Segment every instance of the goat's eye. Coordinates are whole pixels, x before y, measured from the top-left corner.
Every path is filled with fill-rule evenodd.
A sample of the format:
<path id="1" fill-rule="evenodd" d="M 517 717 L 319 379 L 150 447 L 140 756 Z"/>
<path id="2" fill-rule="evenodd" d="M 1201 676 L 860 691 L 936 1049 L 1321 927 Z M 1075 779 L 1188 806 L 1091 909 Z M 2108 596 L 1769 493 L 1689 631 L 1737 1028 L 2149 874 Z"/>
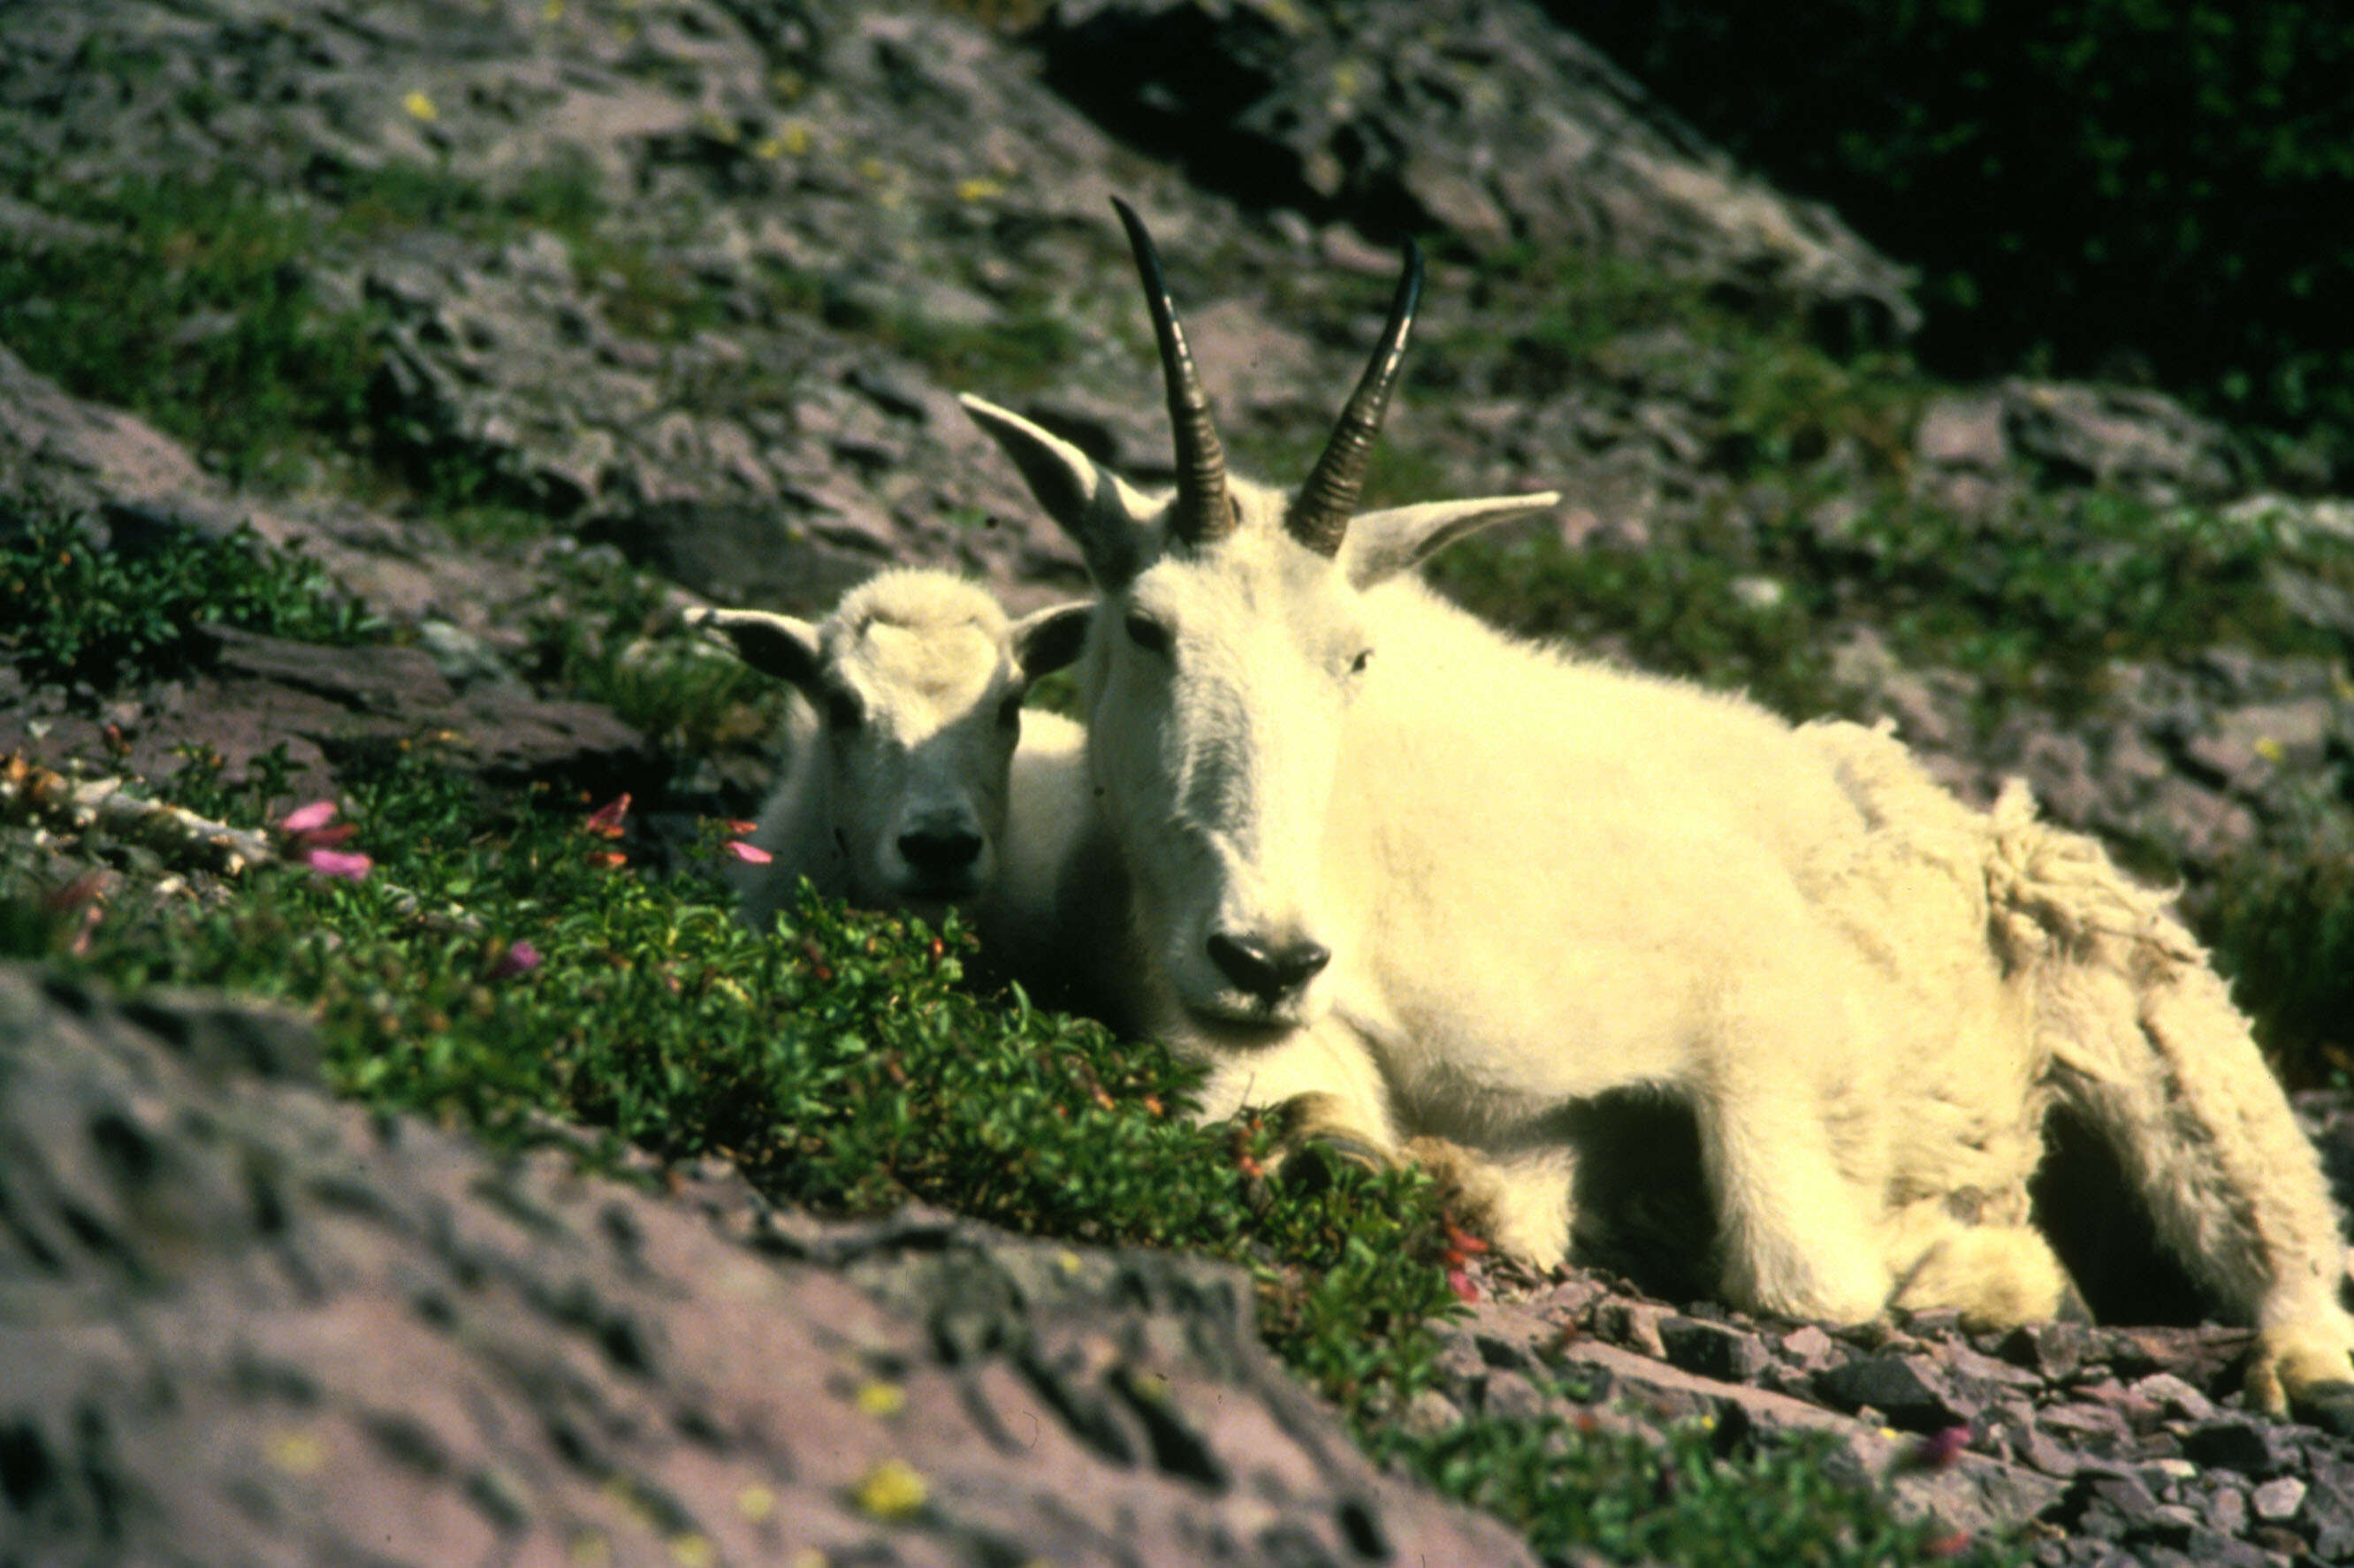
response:
<path id="1" fill-rule="evenodd" d="M 1127 635 L 1134 644 L 1149 652 L 1163 655 L 1170 653 L 1172 646 L 1171 633 L 1165 625 L 1148 617 L 1140 615 L 1129 615 L 1125 619 L 1124 626 Z"/>
<path id="2" fill-rule="evenodd" d="M 1373 656 L 1373 650 L 1368 648 L 1360 651 L 1354 655 L 1350 665 L 1350 673 L 1354 674 L 1362 674 L 1368 667 Z"/>
<path id="3" fill-rule="evenodd" d="M 1024 694 L 1017 690 L 1009 694 L 1002 702 L 998 713 L 998 724 L 1005 729 L 1019 729 Z"/>
<path id="4" fill-rule="evenodd" d="M 825 695 L 826 720 L 831 727 L 840 732 L 854 729 L 862 723 L 863 714 L 859 702 L 854 695 L 839 689 L 830 689 Z"/>

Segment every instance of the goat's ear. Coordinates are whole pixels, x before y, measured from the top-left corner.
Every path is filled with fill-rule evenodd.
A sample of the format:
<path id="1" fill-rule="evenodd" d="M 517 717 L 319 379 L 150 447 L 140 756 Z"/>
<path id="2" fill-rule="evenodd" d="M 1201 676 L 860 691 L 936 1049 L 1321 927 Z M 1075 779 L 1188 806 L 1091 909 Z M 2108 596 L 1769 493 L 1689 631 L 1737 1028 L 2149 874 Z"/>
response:
<path id="1" fill-rule="evenodd" d="M 1090 602 L 1070 602 L 1038 610 L 1015 621 L 1012 629 L 1012 641 L 1016 661 L 1028 681 L 1071 665 L 1082 652 L 1094 609 Z"/>
<path id="2" fill-rule="evenodd" d="M 1155 510 L 1147 499 L 1072 444 L 1016 414 L 970 394 L 959 398 L 964 408 L 1009 457 L 1048 516 L 1078 546 L 1098 587 L 1111 592 L 1125 585 L 1140 566 L 1146 533 L 1142 521 Z"/>
<path id="3" fill-rule="evenodd" d="M 1539 493 L 1420 503 L 1363 514 L 1350 522 L 1339 558 L 1352 585 L 1367 588 L 1414 567 L 1444 546 L 1495 523 L 1555 505 L 1561 500 L 1558 492 Z"/>
<path id="4" fill-rule="evenodd" d="M 687 611 L 687 625 L 718 630 L 732 641 L 739 656 L 753 668 L 788 681 L 806 690 L 815 683 L 821 662 L 819 639 L 815 626 L 790 616 L 756 610 L 697 609 Z"/>

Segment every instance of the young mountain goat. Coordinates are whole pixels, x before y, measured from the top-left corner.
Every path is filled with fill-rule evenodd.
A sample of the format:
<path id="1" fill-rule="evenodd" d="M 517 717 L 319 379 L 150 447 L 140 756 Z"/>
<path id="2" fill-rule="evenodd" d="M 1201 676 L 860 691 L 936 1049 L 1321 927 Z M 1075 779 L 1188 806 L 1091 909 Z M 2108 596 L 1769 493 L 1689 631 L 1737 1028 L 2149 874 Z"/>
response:
<path id="1" fill-rule="evenodd" d="M 1031 680 L 1076 658 L 1088 614 L 1084 605 L 1055 606 L 1013 622 L 981 588 L 940 571 L 888 571 L 854 590 L 818 625 L 767 611 L 698 611 L 694 620 L 725 633 L 749 664 L 791 682 L 807 703 L 794 705 L 788 763 L 749 841 L 773 857 L 738 877 L 746 920 L 766 929 L 803 875 L 822 893 L 866 907 L 905 908 L 934 918 L 949 905 L 970 907 L 982 936 L 985 959 L 1014 975 L 1038 969 L 1049 955 L 1054 887 L 1074 824 L 1086 819 L 1081 731 L 1066 718 L 1022 707 Z"/>
<path id="2" fill-rule="evenodd" d="M 1602 1097 L 1666 1096 L 1694 1115 L 1724 1298 L 1746 1308 L 1856 1321 L 1890 1308 L 1951 1308 L 1983 1324 L 2052 1316 L 2073 1293 L 2027 1209 L 2046 1109 L 2062 1097 L 2106 1135 L 2166 1238 L 2221 1307 L 2259 1330 L 2251 1390 L 2354 1431 L 2354 1321 L 2339 1304 L 2345 1253 L 2317 1158 L 2193 938 L 2085 838 L 2038 823 L 2023 789 L 1982 813 L 1939 789 L 1891 737 L 1845 724 L 1794 727 L 1744 699 L 1589 662 L 1510 639 L 1429 594 L 1410 569 L 1440 546 L 1494 519 L 1553 503 L 1551 493 L 1431 503 L 1352 515 L 1365 461 L 1396 376 L 1422 274 L 1412 247 L 1382 341 L 1320 460 L 1293 497 L 1230 476 L 1149 235 L 1121 205 L 1156 327 L 1176 441 L 1176 493 L 1148 499 L 1049 431 L 975 397 L 964 401 L 1085 556 L 1099 589 L 1080 664 L 1098 831 L 1126 863 L 1134 1009 L 1147 1026 L 1210 1064 L 1205 1116 L 1287 1102 L 1314 1128 L 1396 1156 L 1438 1151 L 1508 1251 L 1541 1266 L 1560 1262 L 1577 1235 L 1578 1132 Z"/>

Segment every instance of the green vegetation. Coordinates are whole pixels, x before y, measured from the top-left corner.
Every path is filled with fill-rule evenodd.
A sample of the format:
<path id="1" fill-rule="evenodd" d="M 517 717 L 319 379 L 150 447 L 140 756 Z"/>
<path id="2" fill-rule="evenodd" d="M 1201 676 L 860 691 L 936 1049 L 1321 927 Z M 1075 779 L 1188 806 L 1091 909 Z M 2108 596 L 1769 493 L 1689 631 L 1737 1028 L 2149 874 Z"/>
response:
<path id="1" fill-rule="evenodd" d="M 310 217 L 298 203 L 268 198 L 231 175 L 199 181 L 127 177 L 107 191 L 71 189 L 17 193 L 97 233 L 90 243 L 0 244 L 0 342 L 76 395 L 133 406 L 234 482 L 283 481 L 302 443 L 349 444 L 366 435 L 367 386 L 377 358 L 366 312 L 334 308 L 318 297 L 301 261 L 314 247 Z"/>
<path id="2" fill-rule="evenodd" d="M 2342 656 L 2342 641 L 2296 614 L 2272 588 L 2277 567 L 2295 561 L 2328 581 L 2354 587 L 2354 552 L 2292 535 L 2264 517 L 2227 517 L 2201 508 L 2162 509 L 2098 492 L 2064 502 L 2039 498 L 1992 522 L 1963 517 L 1888 489 L 1857 507 L 1796 502 L 1742 528 L 1719 527 L 1669 546 L 1568 546 L 1553 536 L 1528 534 L 1464 546 L 1437 559 L 1432 578 L 1478 613 L 1533 634 L 1619 644 L 1638 665 L 1739 687 L 1796 719 L 1841 711 L 1849 699 L 1831 678 L 1829 655 L 1843 628 L 1872 625 L 1908 667 L 1957 669 L 1982 680 L 1988 721 L 2022 702 L 2072 716 L 2096 696 L 2110 660 L 2167 658 L 2190 648 L 2235 647 L 2272 655 Z"/>
<path id="3" fill-rule="evenodd" d="M 2040 353 L 2062 375 L 2111 374 L 2137 366 L 2220 410 L 2293 428 L 2326 420 L 2339 464 L 2354 452 L 2354 344 L 2329 306 L 2354 279 L 2354 217 L 2340 195 L 2354 166 L 2354 101 L 2343 89 L 2354 61 L 2354 20 L 2321 0 L 2092 0 L 2066 6 L 2003 6 L 1978 0 L 1838 0 L 1796 12 L 1731 3 L 1628 7 L 1551 0 L 1553 14 L 1611 54 L 1679 111 L 1788 188 L 1827 202 L 1880 247 L 1926 270 L 1925 351 L 1938 366 L 1967 376 L 2004 372 Z"/>
<path id="4" fill-rule="evenodd" d="M 784 684 L 762 674 L 700 633 L 689 632 L 666 610 L 661 581 L 624 561 L 610 547 L 593 546 L 552 561 L 564 589 L 555 608 L 533 613 L 526 621 L 536 662 L 530 673 L 550 685 L 610 705 L 623 720 L 660 740 L 680 758 L 705 755 L 716 745 L 758 740 L 772 733 L 781 715 Z"/>
<path id="5" fill-rule="evenodd" d="M 502 1144 L 528 1138 L 533 1112 L 557 1111 L 673 1158 L 724 1153 L 771 1194 L 831 1212 L 871 1212 L 918 1196 L 1031 1233 L 1099 1243 L 1186 1246 L 1249 1264 L 1259 1279 L 1271 1337 L 1348 1407 L 1408 1395 L 1427 1377 L 1428 1322 L 1452 1301 L 1439 1261 L 1446 1237 L 1426 1179 L 1329 1164 L 1311 1181 L 1269 1181 L 1275 1132 L 1259 1125 L 1201 1129 L 1181 1114 L 1190 1077 L 1160 1050 L 1116 1042 L 1097 1026 L 959 988 L 962 936 L 804 899 L 772 938 L 744 930 L 709 871 L 663 881 L 638 873 L 578 804 L 536 799 L 487 814 L 467 786 L 420 762 L 398 768 L 352 793 L 345 814 L 376 869 L 358 882 L 284 870 L 260 876 L 233 905 L 165 921 L 110 911 L 80 963 L 129 988 L 167 981 L 224 985 L 309 1005 L 323 1021 L 337 1085 L 376 1104 L 462 1119 Z M 55 939 L 22 909 L 10 922 L 20 951 Z M 542 956 L 535 969 L 515 967 L 516 942 Z"/>
<path id="6" fill-rule="evenodd" d="M 1925 1523 L 1900 1523 L 1868 1493 L 1838 1479 L 1832 1443 L 1818 1436 L 1763 1448 L 1746 1448 L 1701 1423 L 1677 1428 L 1660 1446 L 1634 1435 L 1585 1430 L 1572 1418 L 1549 1414 L 1532 1418 L 1487 1418 L 1432 1436 L 1386 1436 L 1376 1446 L 1427 1477 L 1443 1491 L 1480 1507 L 1527 1531 L 1531 1546 L 1547 1561 L 1564 1562 L 1582 1551 L 1616 1562 L 1675 1563 L 1681 1568 L 1733 1568 L 1738 1564 L 1864 1565 L 1961 1557 L 1975 1563 L 2028 1562 L 2025 1551 L 1970 1545 Z"/>
<path id="7" fill-rule="evenodd" d="M 237 482 L 287 487 L 324 468 L 367 492 L 410 498 L 432 514 L 491 512 L 507 534 L 523 498 L 478 455 L 415 423 L 393 400 L 383 375 L 391 315 L 382 302 L 336 302 L 322 291 L 323 267 L 359 242 L 403 230 L 426 230 L 494 248 L 537 231 L 561 240 L 576 278 L 607 325 L 623 336 L 672 345 L 731 323 L 748 308 L 814 316 L 970 384 L 1016 389 L 1042 383 L 1075 355 L 1075 334 L 1040 295 L 1016 301 L 1004 317 L 982 326 L 934 320 L 911 308 L 883 308 L 830 281 L 768 264 L 744 297 L 703 277 L 651 237 L 630 238 L 585 164 L 524 170 L 496 185 L 414 164 L 323 175 L 315 189 L 270 192 L 235 170 L 194 182 L 127 177 L 103 186 L 61 186 L 22 174 L 0 176 L 0 189 L 63 220 L 51 235 L 29 228 L 0 235 L 0 343 L 77 395 L 132 408 L 192 448 L 207 466 Z M 725 389 L 736 408 L 777 373 L 751 365 Z"/>
<path id="8" fill-rule="evenodd" d="M 311 641 L 346 644 L 368 641 L 378 630 L 359 603 L 340 590 L 316 564 L 266 546 L 246 528 L 217 540 L 180 532 L 140 553 L 99 548 L 73 518 L 49 512 L 25 516 L 0 502 L 0 597 L 13 611 L 0 630 L 0 646 L 28 682 L 69 687 L 84 684 L 101 695 L 134 682 L 172 674 L 205 658 L 210 646 L 198 629 L 210 623 Z"/>

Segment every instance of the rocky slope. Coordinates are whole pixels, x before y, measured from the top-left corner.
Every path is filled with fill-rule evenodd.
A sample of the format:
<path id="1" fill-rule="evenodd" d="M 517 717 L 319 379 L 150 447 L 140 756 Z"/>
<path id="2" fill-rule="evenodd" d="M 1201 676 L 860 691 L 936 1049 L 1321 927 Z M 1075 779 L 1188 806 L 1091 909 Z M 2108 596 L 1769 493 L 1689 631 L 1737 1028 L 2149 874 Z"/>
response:
<path id="1" fill-rule="evenodd" d="M 1062 1 L 1008 35 L 946 7 L 801 0 L 101 4 L 0 8 L 0 257 L 80 257 L 122 237 L 74 195 L 118 184 L 260 189 L 309 233 L 285 266 L 321 323 L 366 348 L 358 433 L 302 442 L 269 483 L 234 484 L 215 432 L 158 428 L 0 349 L 0 533 L 58 509 L 123 546 L 245 525 L 316 558 L 395 629 L 394 645 L 353 653 L 224 632 L 208 664 L 101 698 L 0 672 L 0 748 L 155 777 L 190 746 L 219 752 L 232 778 L 281 742 L 306 794 L 355 762 L 428 734 L 490 788 L 533 780 L 740 809 L 760 769 L 754 742 L 698 770 L 551 677 L 550 628 L 603 614 L 582 573 L 626 558 L 662 579 L 627 641 L 695 599 L 814 607 L 886 560 L 961 565 L 1027 604 L 1078 587 L 1076 561 L 952 403 L 969 388 L 1011 402 L 1148 481 L 1169 462 L 1143 324 L 1105 197 L 1135 198 L 1161 237 L 1211 388 L 1236 448 L 1273 464 L 1317 439 L 1377 319 L 1398 232 L 1441 233 L 1416 381 L 1391 432 L 1421 489 L 1560 485 L 1567 539 L 1705 553 L 1794 527 L 1829 574 L 1870 575 L 1853 497 L 1868 479 L 1958 517 L 1964 544 L 1999 546 L 2024 506 L 2196 502 L 2280 537 L 2264 588 L 2302 630 L 2354 636 L 2346 503 L 2270 495 L 2233 440 L 2152 393 L 2015 380 L 1767 434 L 1791 450 L 1760 476 L 1754 362 L 1687 323 L 1603 318 L 1574 355 L 1511 313 L 1628 268 L 1853 347 L 1898 339 L 1915 320 L 1902 270 L 1837 223 L 1746 178 L 1531 5 Z M 854 1561 L 1517 1561 L 1495 1528 L 1370 1467 L 1257 1350 L 1240 1277 L 1179 1260 L 1064 1252 L 934 1215 L 843 1228 L 774 1212 L 720 1168 L 635 1190 L 573 1176 L 558 1156 L 504 1168 L 429 1127 L 374 1120 L 303 1086 L 302 1026 L 209 1001 L 111 1004 L 19 969 L 0 976 L 0 1212 L 9 1377 L 0 1404 L 0 1552 L 19 1560 L 758 1561 L 787 1543 Z M 1854 1475 L 1968 1532 L 2027 1522 L 2046 1563 L 2334 1561 L 2354 1556 L 2354 1448 L 2235 1408 L 2237 1338 L 2222 1330 L 2057 1330 L 1980 1341 L 1933 1321 L 1850 1336 L 1743 1319 L 1584 1274 L 1537 1283 L 1491 1276 L 1414 1420 L 1550 1409 L 1608 1423 L 1705 1414 L 1727 1435 L 1803 1426 L 1835 1433 Z M 2062 819 L 2167 850 L 2191 877 L 2315 832 L 2311 801 L 2342 800 L 2354 723 L 2343 658 L 2227 652 L 2113 658 L 2068 711 L 1990 701 L 1981 672 L 1909 661 L 1890 629 L 1859 613 L 1831 659 L 1851 710 L 1893 715 L 1965 790 L 2023 769 Z M 249 325 L 220 313 L 163 324 L 190 353 Z M 1961 1427 L 1957 1464 L 1907 1467 L 1919 1437 Z M 85 869 L 70 832 L 37 846 L 53 882 Z M 2317 1101 L 2341 1175 L 2353 1160 L 2342 1115 Z M 1768 572 L 1736 585 L 1763 603 L 1789 588 Z"/>
<path id="2" fill-rule="evenodd" d="M 1085 1255 L 935 1214 L 841 1226 L 774 1213 L 725 1170 L 673 1173 L 643 1188 L 576 1175 L 564 1150 L 504 1165 L 412 1118 L 379 1118 L 323 1097 L 308 1080 L 317 1047 L 297 1018 L 166 994 L 122 1009 L 21 966 L 0 967 L 0 1342 L 9 1372 L 0 1400 L 0 1559 L 12 1563 L 505 1563 L 1528 1562 L 1501 1528 L 1372 1469 L 1331 1416 L 1289 1385 L 1252 1332 L 1248 1282 L 1234 1272 L 1155 1254 Z"/>

